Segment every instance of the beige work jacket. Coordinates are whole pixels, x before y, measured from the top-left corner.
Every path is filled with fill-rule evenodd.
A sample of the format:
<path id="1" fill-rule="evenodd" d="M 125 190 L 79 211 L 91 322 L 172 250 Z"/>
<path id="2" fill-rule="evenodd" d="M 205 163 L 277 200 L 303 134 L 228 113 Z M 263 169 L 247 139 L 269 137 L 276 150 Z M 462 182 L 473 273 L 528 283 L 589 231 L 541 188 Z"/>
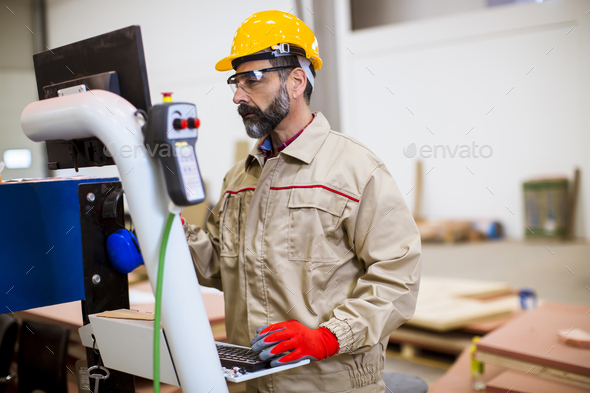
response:
<path id="1" fill-rule="evenodd" d="M 250 381 L 247 391 L 274 392 L 340 392 L 377 383 L 382 377 L 389 334 L 413 316 L 419 287 L 421 264 L 421 241 L 415 222 L 394 180 L 381 160 L 367 148 L 352 138 L 331 130 L 325 117 L 319 112 L 310 125 L 276 157 L 264 161 L 257 142 L 247 158 L 234 166 L 225 176 L 221 197 L 208 219 L 206 229 L 184 223 L 185 230 L 199 282 L 222 290 L 225 296 L 225 311 L 228 342 L 248 347 L 259 326 L 294 319 L 310 328 L 327 327 L 337 338 L 341 349 L 335 356 L 300 367 Z"/>

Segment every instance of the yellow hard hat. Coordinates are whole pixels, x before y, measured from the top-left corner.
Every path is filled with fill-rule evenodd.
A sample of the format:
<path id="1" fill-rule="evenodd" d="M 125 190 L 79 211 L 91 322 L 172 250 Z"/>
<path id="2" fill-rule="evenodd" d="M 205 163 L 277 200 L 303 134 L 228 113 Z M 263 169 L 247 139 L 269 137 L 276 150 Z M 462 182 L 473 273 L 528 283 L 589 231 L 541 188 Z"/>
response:
<path id="1" fill-rule="evenodd" d="M 263 11 L 254 14 L 247 18 L 240 26 L 235 34 L 231 51 L 231 55 L 224 58 L 217 63 L 215 67 L 217 71 L 226 71 L 236 68 L 242 57 L 248 56 L 248 60 L 254 60 L 261 56 L 253 54 L 270 48 L 276 51 L 267 53 L 264 58 L 271 58 L 270 53 L 290 54 L 303 56 L 310 60 L 316 70 L 320 70 L 322 65 L 317 40 L 312 31 L 302 20 L 291 14 L 280 11 Z"/>

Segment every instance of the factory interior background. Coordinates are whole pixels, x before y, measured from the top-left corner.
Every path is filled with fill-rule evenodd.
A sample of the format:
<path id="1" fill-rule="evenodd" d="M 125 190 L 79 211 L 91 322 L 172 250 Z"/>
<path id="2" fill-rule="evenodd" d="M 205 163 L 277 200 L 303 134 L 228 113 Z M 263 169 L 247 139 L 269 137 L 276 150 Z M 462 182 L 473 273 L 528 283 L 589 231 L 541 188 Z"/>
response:
<path id="1" fill-rule="evenodd" d="M 229 73 L 215 71 L 215 63 L 229 52 L 235 29 L 255 11 L 275 9 L 295 14 L 315 31 L 324 65 L 317 75 L 311 105 L 312 112 L 322 111 L 333 129 L 359 140 L 384 161 L 411 210 L 422 237 L 422 280 L 415 316 L 391 335 L 385 370 L 415 376 L 427 382 L 431 392 L 445 391 L 446 378 L 463 373 L 469 379 L 468 362 L 458 367 L 461 357 L 468 358 L 473 336 L 486 336 L 524 314 L 523 289 L 534 293 L 537 308 L 545 303 L 590 308 L 590 131 L 590 2 L 581 0 L 363 0 L 187 1 L 145 1 L 1 0 L 0 23 L 0 160 L 6 165 L 0 173 L 3 182 L 25 178 L 66 177 L 79 175 L 119 177 L 116 166 L 48 171 L 45 144 L 32 142 L 22 132 L 20 120 L 23 109 L 38 98 L 32 55 L 134 24 L 141 27 L 152 104 L 162 102 L 162 92 L 173 92 L 173 101 L 195 103 L 201 123 L 196 151 L 206 188 L 206 202 L 182 213 L 191 224 L 203 225 L 209 210 L 218 202 L 225 173 L 251 150 L 255 141 L 247 136 L 226 82 Z M 72 329 L 67 364 L 86 356 Z M 130 274 L 130 281 L 146 276 L 140 270 Z M 587 315 L 584 328 L 590 334 Z"/>

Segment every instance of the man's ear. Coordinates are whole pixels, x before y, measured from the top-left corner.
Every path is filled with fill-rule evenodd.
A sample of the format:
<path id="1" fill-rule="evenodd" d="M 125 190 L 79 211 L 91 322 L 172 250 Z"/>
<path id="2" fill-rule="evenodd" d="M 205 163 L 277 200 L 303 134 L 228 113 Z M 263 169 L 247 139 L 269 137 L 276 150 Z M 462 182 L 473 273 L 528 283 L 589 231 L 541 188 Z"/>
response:
<path id="1" fill-rule="evenodd" d="M 306 86 L 307 79 L 304 70 L 301 68 L 296 68 L 291 72 L 292 88 L 293 86 L 292 95 L 293 99 L 296 99 L 303 95 L 305 90 Z"/>

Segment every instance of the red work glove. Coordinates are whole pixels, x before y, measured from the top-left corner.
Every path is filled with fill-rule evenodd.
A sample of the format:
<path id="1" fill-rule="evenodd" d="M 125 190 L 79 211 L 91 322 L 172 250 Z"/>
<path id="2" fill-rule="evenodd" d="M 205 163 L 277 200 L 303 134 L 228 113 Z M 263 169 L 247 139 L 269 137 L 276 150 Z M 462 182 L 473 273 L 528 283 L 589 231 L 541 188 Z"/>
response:
<path id="1" fill-rule="evenodd" d="M 294 363 L 307 359 L 318 361 L 338 353 L 339 345 L 337 339 L 330 330 L 324 327 L 316 329 L 310 329 L 296 320 L 290 320 L 268 326 L 261 326 L 257 331 L 257 335 L 251 342 L 253 351 L 260 352 L 259 357 L 263 360 L 267 360 L 288 351 L 289 353 L 276 358 L 271 361 L 271 367 Z"/>

